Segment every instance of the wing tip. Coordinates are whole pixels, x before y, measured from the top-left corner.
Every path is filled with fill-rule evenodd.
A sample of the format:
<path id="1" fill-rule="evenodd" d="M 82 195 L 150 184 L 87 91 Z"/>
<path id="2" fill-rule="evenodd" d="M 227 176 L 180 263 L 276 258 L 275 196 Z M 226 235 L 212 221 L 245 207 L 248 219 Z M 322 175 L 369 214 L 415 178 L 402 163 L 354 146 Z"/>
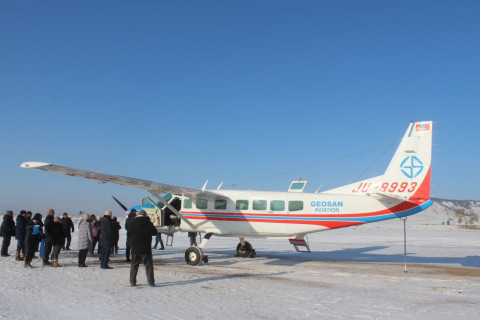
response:
<path id="1" fill-rule="evenodd" d="M 37 162 L 25 162 L 21 164 L 20 167 L 24 168 L 28 168 L 33 169 L 42 167 L 51 165 L 51 163 Z"/>

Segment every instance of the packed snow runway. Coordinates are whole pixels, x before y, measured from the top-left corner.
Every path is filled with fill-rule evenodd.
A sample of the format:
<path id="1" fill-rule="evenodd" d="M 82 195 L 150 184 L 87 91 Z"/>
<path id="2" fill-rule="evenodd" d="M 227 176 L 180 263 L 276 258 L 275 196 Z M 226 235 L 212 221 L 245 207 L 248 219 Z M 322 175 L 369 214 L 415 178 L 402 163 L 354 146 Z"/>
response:
<path id="1" fill-rule="evenodd" d="M 312 234 L 308 238 L 313 253 L 297 253 L 287 240 L 248 239 L 257 251 L 257 258 L 234 258 L 238 238 L 212 238 L 204 251 L 209 257 L 209 263 L 196 267 L 185 265 L 184 252 L 188 245 L 187 234 L 177 233 L 172 246 L 163 251 L 154 250 L 156 288 L 147 287 L 143 266 L 139 271 L 137 287 L 129 287 L 129 265 L 124 260 L 124 229 L 121 234 L 119 255 L 112 256 L 112 270 L 99 269 L 98 257 L 87 258 L 88 268 L 77 268 L 77 251 L 62 251 L 60 258 L 61 268 L 42 267 L 40 259 L 33 259 L 34 269 L 23 269 L 23 262 L 16 262 L 13 256 L 0 259 L 2 291 L 1 298 L 0 318 L 11 319 L 217 319 L 398 319 L 412 318 L 433 319 L 477 319 L 479 311 L 480 291 L 480 231 L 460 229 L 454 226 L 407 224 L 408 272 L 404 273 L 403 240 L 403 221 L 396 220 L 387 222 Z M 16 241 L 11 241 L 10 254 L 14 253 Z M 76 249 L 76 232 L 72 247 Z"/>

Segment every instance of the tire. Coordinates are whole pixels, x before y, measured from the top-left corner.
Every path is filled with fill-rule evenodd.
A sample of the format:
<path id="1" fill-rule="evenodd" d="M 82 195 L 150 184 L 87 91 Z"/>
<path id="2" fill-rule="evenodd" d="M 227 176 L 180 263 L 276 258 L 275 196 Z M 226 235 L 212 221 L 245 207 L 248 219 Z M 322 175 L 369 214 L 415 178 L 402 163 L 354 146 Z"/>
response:
<path id="1" fill-rule="evenodd" d="M 190 247 L 186 250 L 185 255 L 185 259 L 188 265 L 197 265 L 201 263 L 203 259 L 203 253 L 201 249 L 197 247 Z"/>
<path id="2" fill-rule="evenodd" d="M 245 258 L 250 256 L 252 254 L 252 250 L 253 250 L 252 246 L 249 242 L 245 241 L 245 245 L 243 247 L 241 243 L 240 242 L 237 246 L 237 256 Z"/>

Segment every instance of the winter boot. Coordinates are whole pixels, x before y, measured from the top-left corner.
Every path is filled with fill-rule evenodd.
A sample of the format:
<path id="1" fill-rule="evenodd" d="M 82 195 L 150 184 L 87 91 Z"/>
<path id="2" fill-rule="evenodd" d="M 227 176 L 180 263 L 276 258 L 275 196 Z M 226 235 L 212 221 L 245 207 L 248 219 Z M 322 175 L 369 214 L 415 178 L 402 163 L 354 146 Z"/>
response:
<path id="1" fill-rule="evenodd" d="M 16 251 L 16 256 L 15 260 L 18 261 L 23 261 L 25 260 L 21 257 L 20 256 L 20 251 Z"/>
<path id="2" fill-rule="evenodd" d="M 24 267 L 27 268 L 32 268 L 32 266 L 29 261 L 25 260 Z"/>
<path id="3" fill-rule="evenodd" d="M 57 258 L 57 260 L 55 262 L 55 267 L 62 267 L 59 263 Z"/>

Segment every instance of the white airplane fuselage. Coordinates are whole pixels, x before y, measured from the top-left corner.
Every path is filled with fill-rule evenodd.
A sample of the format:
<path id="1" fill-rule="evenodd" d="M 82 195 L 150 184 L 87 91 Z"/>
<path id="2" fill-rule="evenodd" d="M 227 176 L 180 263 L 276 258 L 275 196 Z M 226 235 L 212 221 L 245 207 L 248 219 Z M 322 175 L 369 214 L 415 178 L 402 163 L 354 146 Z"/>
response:
<path id="1" fill-rule="evenodd" d="M 387 202 L 381 202 L 374 198 L 365 194 L 355 195 L 341 195 L 317 193 L 265 192 L 260 191 L 216 190 L 208 190 L 218 195 L 217 199 L 207 200 L 207 209 L 197 209 L 194 204 L 188 208 L 183 207 L 187 198 L 183 199 L 180 213 L 191 222 L 192 226 L 181 223 L 180 230 L 215 234 L 221 236 L 258 237 L 279 237 L 290 238 L 304 235 L 309 233 L 331 229 L 408 216 L 424 210 L 431 205 L 431 201 L 419 204 L 391 199 Z M 238 200 L 249 205 L 247 210 L 239 210 L 237 205 Z M 227 205 L 221 209 L 215 209 L 215 204 L 224 199 Z"/>

